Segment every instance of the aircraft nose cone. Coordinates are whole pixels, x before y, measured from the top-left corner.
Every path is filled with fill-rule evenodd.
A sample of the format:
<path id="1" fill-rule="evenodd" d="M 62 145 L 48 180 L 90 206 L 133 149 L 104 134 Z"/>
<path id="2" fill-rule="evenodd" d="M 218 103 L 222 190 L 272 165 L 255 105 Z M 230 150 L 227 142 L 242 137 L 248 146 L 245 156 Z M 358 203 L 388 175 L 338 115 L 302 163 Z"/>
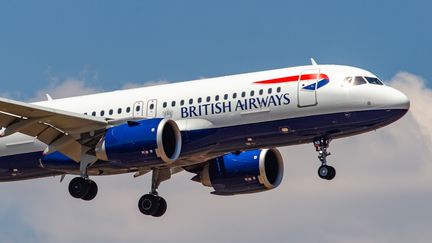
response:
<path id="1" fill-rule="evenodd" d="M 390 105 L 392 109 L 397 109 L 408 110 L 410 106 L 410 101 L 408 97 L 405 94 L 398 90 L 394 89 L 391 95 L 390 100 L 391 105 Z"/>

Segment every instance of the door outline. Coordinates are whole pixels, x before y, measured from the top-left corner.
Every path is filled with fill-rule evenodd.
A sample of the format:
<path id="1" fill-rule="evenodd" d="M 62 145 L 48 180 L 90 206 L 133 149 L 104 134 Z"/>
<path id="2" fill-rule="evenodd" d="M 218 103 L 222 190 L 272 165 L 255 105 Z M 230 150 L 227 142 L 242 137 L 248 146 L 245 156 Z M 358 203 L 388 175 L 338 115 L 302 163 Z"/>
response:
<path id="1" fill-rule="evenodd" d="M 143 108 L 144 102 L 142 101 L 137 101 L 134 103 L 133 110 L 133 117 L 143 117 Z"/>
<path id="2" fill-rule="evenodd" d="M 157 113 L 157 99 L 151 99 L 147 101 L 147 106 L 146 113 L 147 117 L 152 118 L 156 117 Z"/>
<path id="3" fill-rule="evenodd" d="M 319 80 L 320 73 L 320 69 L 309 69 L 311 70 L 306 70 L 301 72 L 299 76 L 297 94 L 298 107 L 300 108 L 307 107 L 315 106 L 318 104 L 317 97 L 317 83 Z M 302 77 L 306 75 L 312 75 L 310 74 L 316 75 L 315 79 L 312 79 L 302 80 Z M 305 87 L 311 85 L 311 84 L 315 84 L 313 90 L 309 89 L 302 89 Z"/>

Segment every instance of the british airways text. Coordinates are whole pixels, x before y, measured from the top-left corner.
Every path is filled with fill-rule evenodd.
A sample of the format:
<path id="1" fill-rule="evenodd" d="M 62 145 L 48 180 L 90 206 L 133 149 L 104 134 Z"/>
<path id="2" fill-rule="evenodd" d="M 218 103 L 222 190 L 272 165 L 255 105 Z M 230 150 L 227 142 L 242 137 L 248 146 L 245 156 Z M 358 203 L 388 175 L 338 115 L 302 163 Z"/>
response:
<path id="1" fill-rule="evenodd" d="M 289 93 L 279 94 L 269 96 L 257 97 L 253 97 L 245 99 L 241 99 L 236 101 L 223 101 L 211 103 L 181 107 L 181 118 L 189 118 L 203 116 L 225 113 L 236 111 L 241 111 L 272 107 L 273 107 L 291 104 L 290 103 Z"/>

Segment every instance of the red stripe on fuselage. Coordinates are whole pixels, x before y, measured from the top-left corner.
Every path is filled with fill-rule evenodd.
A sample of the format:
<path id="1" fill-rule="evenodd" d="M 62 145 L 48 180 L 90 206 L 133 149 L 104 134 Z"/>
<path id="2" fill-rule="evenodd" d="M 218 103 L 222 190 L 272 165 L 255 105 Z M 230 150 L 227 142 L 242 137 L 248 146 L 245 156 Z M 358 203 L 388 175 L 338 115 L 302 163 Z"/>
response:
<path id="1" fill-rule="evenodd" d="M 294 82 L 304 80 L 311 80 L 316 79 L 320 80 L 323 79 L 329 79 L 327 75 L 323 74 L 305 74 L 301 75 L 293 76 L 279 78 L 267 80 L 259 81 L 253 83 L 258 84 L 273 84 L 290 82 Z"/>

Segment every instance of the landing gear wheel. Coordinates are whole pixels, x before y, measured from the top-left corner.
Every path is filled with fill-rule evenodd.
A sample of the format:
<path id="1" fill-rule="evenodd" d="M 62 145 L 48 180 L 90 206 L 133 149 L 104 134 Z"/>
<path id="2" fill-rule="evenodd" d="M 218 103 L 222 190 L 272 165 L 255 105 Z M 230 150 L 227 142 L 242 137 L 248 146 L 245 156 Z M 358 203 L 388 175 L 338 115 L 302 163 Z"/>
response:
<path id="1" fill-rule="evenodd" d="M 152 215 L 157 214 L 155 213 L 159 211 L 160 205 L 159 197 L 152 194 L 144 194 L 140 199 L 138 203 L 138 207 L 141 213 L 145 214 L 146 215 Z"/>
<path id="2" fill-rule="evenodd" d="M 96 197 L 98 190 L 97 184 L 94 181 L 90 180 L 89 179 L 90 183 L 90 187 L 88 193 L 84 196 L 82 198 L 83 200 L 88 201 L 92 200 Z"/>
<path id="3" fill-rule="evenodd" d="M 81 177 L 78 177 L 74 178 L 70 181 L 68 189 L 69 189 L 69 193 L 70 193 L 72 197 L 81 199 L 82 198 L 87 195 L 90 189 L 91 185 L 90 181 L 85 179 Z"/>
<path id="4" fill-rule="evenodd" d="M 165 213 L 167 209 L 167 204 L 165 199 L 161 197 L 158 196 L 159 204 L 159 209 L 156 211 L 157 212 L 151 215 L 155 217 L 160 217 L 165 214 Z"/>
<path id="5" fill-rule="evenodd" d="M 163 170 L 155 168 L 152 172 L 152 179 L 151 190 L 149 194 L 145 194 L 140 198 L 138 203 L 138 207 L 141 213 L 145 215 L 150 215 L 154 217 L 160 217 L 166 213 L 167 207 L 167 203 L 164 198 L 158 196 L 157 190 L 161 182 L 170 178 L 171 176 L 171 170 Z"/>
<path id="6" fill-rule="evenodd" d="M 332 180 L 335 177 L 336 173 L 336 169 L 335 171 L 334 167 L 326 165 L 321 165 L 318 170 L 318 174 L 320 178 L 328 180 Z"/>

